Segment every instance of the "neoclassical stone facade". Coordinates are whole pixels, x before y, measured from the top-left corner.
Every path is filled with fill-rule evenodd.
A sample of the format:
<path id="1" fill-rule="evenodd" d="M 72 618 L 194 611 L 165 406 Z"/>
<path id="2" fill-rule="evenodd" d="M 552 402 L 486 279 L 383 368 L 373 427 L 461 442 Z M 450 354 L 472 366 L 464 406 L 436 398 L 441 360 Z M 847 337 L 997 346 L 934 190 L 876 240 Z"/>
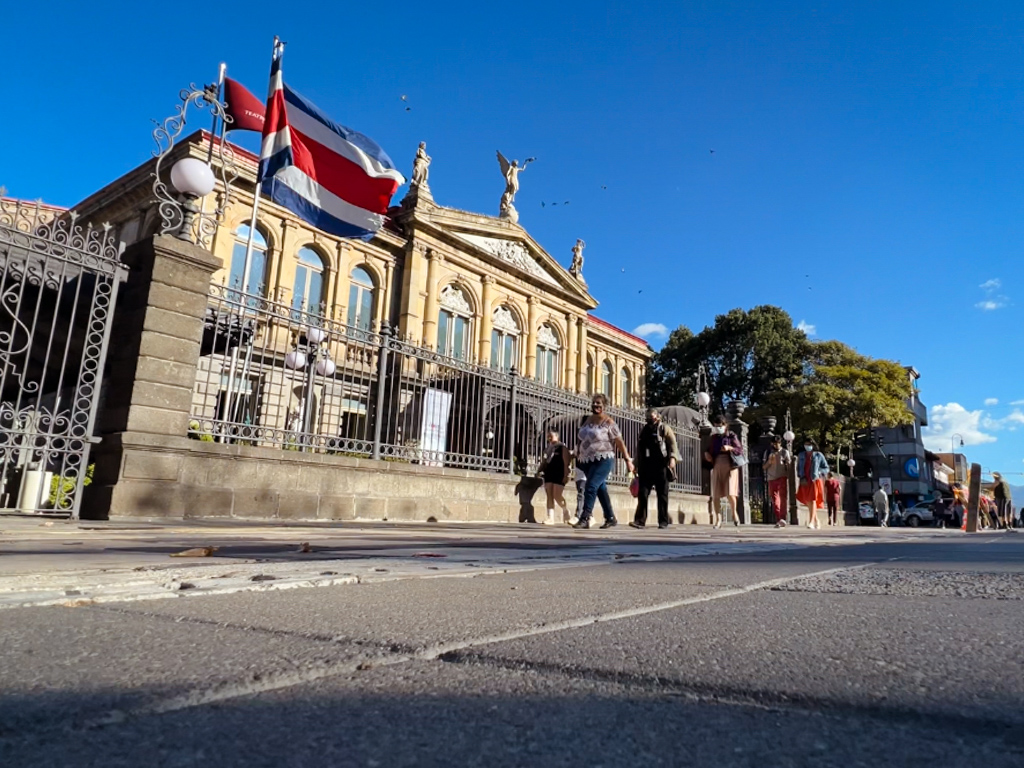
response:
<path id="1" fill-rule="evenodd" d="M 591 315 L 597 304 L 580 275 L 571 274 L 518 224 L 506 219 L 447 208 L 434 202 L 426 183 L 415 185 L 394 210 L 389 225 L 368 242 L 338 239 L 319 232 L 283 208 L 262 199 L 246 275 L 246 258 L 257 158 L 239 148 L 235 148 L 242 175 L 236 183 L 224 221 L 212 240 L 211 250 L 224 264 L 213 276 L 214 282 L 260 294 L 301 311 L 322 311 L 335 320 L 358 327 L 375 328 L 386 322 L 404 339 L 480 365 L 516 369 L 520 374 L 576 392 L 605 392 L 616 405 L 639 407 L 644 404 L 644 385 L 651 352 L 645 341 Z M 76 209 L 88 219 L 114 223 L 126 245 L 156 230 L 156 217 L 149 192 L 152 162 L 140 166 L 85 200 Z M 174 150 L 204 159 L 208 156 L 208 135 L 199 131 Z M 213 209 L 214 199 L 201 204 Z"/>

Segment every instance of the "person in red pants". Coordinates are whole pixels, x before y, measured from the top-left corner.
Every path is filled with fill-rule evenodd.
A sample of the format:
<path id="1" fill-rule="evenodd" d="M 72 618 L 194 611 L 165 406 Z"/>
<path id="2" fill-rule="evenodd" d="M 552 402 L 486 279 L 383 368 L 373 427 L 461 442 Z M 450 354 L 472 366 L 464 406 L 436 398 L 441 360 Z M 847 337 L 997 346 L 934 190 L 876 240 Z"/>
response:
<path id="1" fill-rule="evenodd" d="M 825 485 L 825 490 L 826 504 L 828 512 L 828 525 L 833 526 L 837 525 L 837 514 L 839 503 L 841 490 L 839 481 L 832 472 L 829 472 Z"/>
<path id="2" fill-rule="evenodd" d="M 763 467 L 768 483 L 768 489 L 776 522 L 776 527 L 783 527 L 787 525 L 786 518 L 788 510 L 788 487 L 790 470 L 792 465 L 792 453 L 783 447 L 781 436 L 775 435 L 772 439 L 771 447 L 765 454 L 763 460 Z"/>

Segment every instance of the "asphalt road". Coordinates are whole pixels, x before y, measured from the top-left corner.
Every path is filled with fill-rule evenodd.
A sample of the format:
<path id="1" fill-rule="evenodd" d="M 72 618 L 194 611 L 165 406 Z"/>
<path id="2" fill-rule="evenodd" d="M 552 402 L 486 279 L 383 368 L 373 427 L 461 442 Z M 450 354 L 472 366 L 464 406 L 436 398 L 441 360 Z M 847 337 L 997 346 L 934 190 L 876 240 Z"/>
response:
<path id="1" fill-rule="evenodd" d="M 911 539 L 893 533 L 881 541 L 643 561 L 609 559 L 607 563 L 311 588 L 63 607 L 11 608 L 0 612 L 0 766 L 738 766 L 1024 766 L 1024 535 L 936 532 Z"/>

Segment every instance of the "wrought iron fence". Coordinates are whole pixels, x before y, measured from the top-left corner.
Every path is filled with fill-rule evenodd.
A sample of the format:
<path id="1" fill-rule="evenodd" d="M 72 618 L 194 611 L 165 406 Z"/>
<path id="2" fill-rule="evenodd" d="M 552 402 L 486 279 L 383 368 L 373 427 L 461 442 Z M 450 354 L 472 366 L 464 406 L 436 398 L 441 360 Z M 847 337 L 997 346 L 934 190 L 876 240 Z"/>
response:
<path id="1" fill-rule="evenodd" d="M 502 473 L 530 474 L 543 456 L 547 430 L 556 429 L 571 450 L 575 447 L 579 425 L 590 412 L 590 397 L 507 372 L 455 359 L 395 338 L 386 327 L 378 332 L 346 326 L 319 313 L 304 312 L 262 297 L 217 285 L 211 287 L 189 431 L 194 439 L 261 446 Z M 692 426 L 672 424 L 679 450 L 675 490 L 701 492 L 699 435 Z M 612 407 L 607 411 L 617 421 L 629 451 L 634 451 L 645 417 L 644 411 Z M 629 483 L 621 461 L 610 482 Z"/>
<path id="2" fill-rule="evenodd" d="M 79 227 L 75 213 L 0 197 L 0 510 L 27 513 L 55 512 L 78 516 L 82 488 L 90 478 L 88 461 L 103 368 L 118 287 L 128 274 L 119 260 L 118 245 L 109 228 Z"/>

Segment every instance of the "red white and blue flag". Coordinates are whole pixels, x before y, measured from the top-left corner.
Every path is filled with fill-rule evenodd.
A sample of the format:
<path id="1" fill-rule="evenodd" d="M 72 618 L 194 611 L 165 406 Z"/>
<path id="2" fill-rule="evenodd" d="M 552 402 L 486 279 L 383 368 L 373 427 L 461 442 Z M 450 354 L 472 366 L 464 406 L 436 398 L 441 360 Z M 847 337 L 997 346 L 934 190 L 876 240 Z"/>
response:
<path id="1" fill-rule="evenodd" d="M 279 44 L 274 51 L 263 134 L 259 176 L 264 194 L 322 231 L 342 237 L 370 239 L 383 225 L 392 196 L 405 179 L 382 148 L 368 137 L 334 122 L 318 108 L 286 85 L 281 70 L 283 45 Z"/>

